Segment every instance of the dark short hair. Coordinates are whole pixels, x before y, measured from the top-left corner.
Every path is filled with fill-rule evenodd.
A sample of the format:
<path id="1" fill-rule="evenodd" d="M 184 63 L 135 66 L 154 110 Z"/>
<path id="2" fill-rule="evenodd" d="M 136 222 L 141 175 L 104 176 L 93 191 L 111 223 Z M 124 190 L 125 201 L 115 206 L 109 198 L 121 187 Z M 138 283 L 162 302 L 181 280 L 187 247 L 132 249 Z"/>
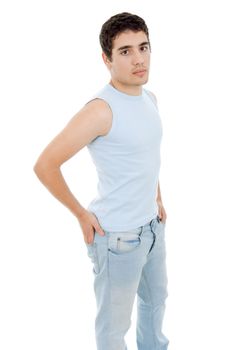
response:
<path id="1" fill-rule="evenodd" d="M 113 16 L 106 21 L 102 26 L 99 37 L 100 44 L 103 51 L 111 62 L 112 58 L 113 41 L 116 37 L 118 35 L 123 32 L 127 30 L 131 30 L 135 32 L 139 31 L 143 31 L 147 36 L 149 42 L 149 33 L 148 28 L 144 20 L 140 17 L 136 15 L 127 12 L 123 12 Z"/>

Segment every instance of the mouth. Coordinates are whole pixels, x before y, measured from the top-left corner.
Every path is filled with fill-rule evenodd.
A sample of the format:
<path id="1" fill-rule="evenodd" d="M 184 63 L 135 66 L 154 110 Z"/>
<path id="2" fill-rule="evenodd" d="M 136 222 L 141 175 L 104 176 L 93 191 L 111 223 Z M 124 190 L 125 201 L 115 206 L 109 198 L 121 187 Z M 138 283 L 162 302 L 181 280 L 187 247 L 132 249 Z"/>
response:
<path id="1" fill-rule="evenodd" d="M 142 76 L 148 71 L 144 69 L 139 69 L 141 70 L 138 70 L 132 73 L 135 75 Z"/>

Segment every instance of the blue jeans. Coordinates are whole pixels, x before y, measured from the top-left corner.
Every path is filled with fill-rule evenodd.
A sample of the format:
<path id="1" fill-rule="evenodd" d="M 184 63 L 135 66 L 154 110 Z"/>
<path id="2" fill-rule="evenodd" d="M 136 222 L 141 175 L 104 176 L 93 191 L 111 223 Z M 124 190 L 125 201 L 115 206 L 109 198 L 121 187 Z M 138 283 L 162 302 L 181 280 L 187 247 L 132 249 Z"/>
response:
<path id="1" fill-rule="evenodd" d="M 138 350 L 167 350 L 169 341 L 162 332 L 162 327 L 165 310 L 165 300 L 168 294 L 167 289 L 166 254 L 165 245 L 165 225 L 157 216 L 145 225 L 132 230 L 119 232 L 105 231 L 105 235 L 101 236 L 95 231 L 94 241 L 90 244 L 86 243 L 88 255 L 91 259 L 94 278 L 94 290 L 96 299 L 97 311 L 95 322 L 95 329 L 97 350 L 128 350 L 124 338 L 131 324 L 131 316 L 135 297 L 137 293 L 137 320 L 136 337 Z"/>

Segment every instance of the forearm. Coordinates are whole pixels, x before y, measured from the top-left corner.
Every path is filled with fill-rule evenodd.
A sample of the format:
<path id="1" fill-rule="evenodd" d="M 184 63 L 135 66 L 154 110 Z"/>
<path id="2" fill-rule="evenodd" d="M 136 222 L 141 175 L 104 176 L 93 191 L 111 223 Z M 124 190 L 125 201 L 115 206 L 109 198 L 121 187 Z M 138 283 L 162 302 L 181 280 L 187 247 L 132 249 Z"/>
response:
<path id="1" fill-rule="evenodd" d="M 157 201 L 161 201 L 162 202 L 161 194 L 159 181 L 158 180 L 158 184 L 157 197 Z"/>
<path id="2" fill-rule="evenodd" d="M 50 193 L 64 205 L 78 218 L 82 217 L 86 209 L 82 207 L 70 190 L 63 176 L 59 167 L 53 167 L 49 166 L 43 167 L 36 165 L 34 168 L 35 173 L 44 186 L 50 191 Z"/>

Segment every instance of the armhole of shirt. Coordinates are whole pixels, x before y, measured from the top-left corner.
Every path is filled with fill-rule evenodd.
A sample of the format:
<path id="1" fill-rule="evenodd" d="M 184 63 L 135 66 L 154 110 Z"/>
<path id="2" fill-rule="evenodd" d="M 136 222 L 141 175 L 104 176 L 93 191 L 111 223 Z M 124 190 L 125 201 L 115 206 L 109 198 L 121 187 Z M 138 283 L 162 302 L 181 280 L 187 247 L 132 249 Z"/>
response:
<path id="1" fill-rule="evenodd" d="M 114 126 L 113 123 L 114 125 L 114 116 L 112 108 L 110 104 L 107 100 L 107 99 L 103 97 L 98 95 L 93 97 L 85 103 L 85 105 L 94 100 L 98 99 L 103 100 L 107 104 L 111 111 L 112 115 L 112 123 L 110 128 L 108 132 L 104 135 L 100 135 L 92 141 L 92 142 L 98 138 L 99 137 L 105 137 L 110 134 L 111 131 Z"/>
<path id="2" fill-rule="evenodd" d="M 157 109 L 158 109 L 157 101 L 153 93 L 150 91 L 146 89 L 145 90 L 146 92 L 154 104 Z"/>

